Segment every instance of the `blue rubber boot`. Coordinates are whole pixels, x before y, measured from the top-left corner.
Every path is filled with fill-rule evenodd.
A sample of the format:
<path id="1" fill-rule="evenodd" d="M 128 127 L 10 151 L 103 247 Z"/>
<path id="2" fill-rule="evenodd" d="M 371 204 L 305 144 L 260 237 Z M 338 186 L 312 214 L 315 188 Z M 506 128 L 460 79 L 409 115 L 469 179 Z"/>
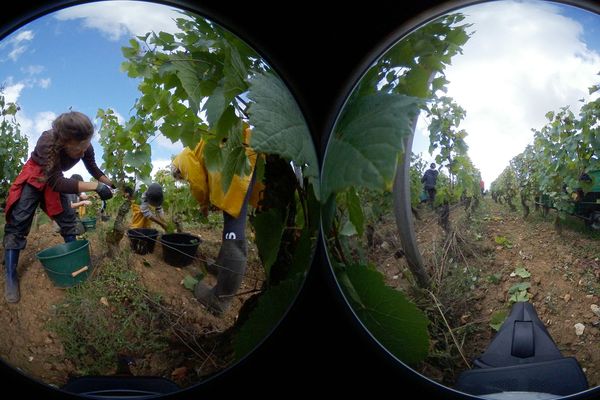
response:
<path id="1" fill-rule="evenodd" d="M 74 235 L 65 235 L 67 236 L 63 236 L 65 243 L 67 243 L 72 242 L 76 240 L 76 236 Z"/>
<path id="2" fill-rule="evenodd" d="M 7 302 L 12 303 L 16 303 L 20 300 L 19 281 L 18 283 L 17 269 L 18 261 L 20 250 L 14 249 L 5 250 L 5 270 L 6 274 L 5 293 L 5 298 Z"/>

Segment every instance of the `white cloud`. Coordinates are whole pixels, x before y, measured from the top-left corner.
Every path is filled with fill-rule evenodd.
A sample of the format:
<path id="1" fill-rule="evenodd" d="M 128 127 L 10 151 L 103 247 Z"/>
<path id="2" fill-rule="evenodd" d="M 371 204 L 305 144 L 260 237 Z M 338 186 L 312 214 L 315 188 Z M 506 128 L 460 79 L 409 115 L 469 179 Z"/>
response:
<path id="1" fill-rule="evenodd" d="M 25 110 L 20 110 L 16 116 L 17 121 L 20 125 L 20 130 L 28 139 L 29 150 L 28 151 L 29 155 L 33 150 L 38 140 L 41 135 L 41 133 L 51 128 L 52 121 L 58 116 L 54 112 L 48 111 L 36 113 L 32 118 L 28 116 Z"/>
<path id="2" fill-rule="evenodd" d="M 467 111 L 467 115 L 460 127 L 468 132 L 467 142 L 471 159 L 480 170 L 488 186 L 507 165 L 510 159 L 522 151 L 533 138 L 532 128 L 540 129 L 546 122 L 545 113 L 570 104 L 573 112 L 578 113 L 581 104 L 578 100 L 582 98 L 589 99 L 588 88 L 597 82 L 600 69 L 600 55 L 586 46 L 582 39 L 583 27 L 577 22 L 559 14 L 560 8 L 549 3 L 533 2 L 508 2 L 500 1 L 476 5 L 461 10 L 467 17 L 465 22 L 474 23 L 470 30 L 476 31 L 463 47 L 463 55 L 455 56 L 446 71 L 446 76 L 449 81 L 448 95 Z"/>
<path id="3" fill-rule="evenodd" d="M 20 32 L 12 39 L 13 42 L 17 44 L 25 41 L 29 41 L 33 40 L 34 36 L 35 36 L 32 30 L 25 30 Z"/>
<path id="4" fill-rule="evenodd" d="M 157 171 L 163 169 L 167 167 L 171 164 L 171 160 L 169 159 L 156 159 L 158 160 L 153 160 L 152 163 L 153 169 L 152 167 L 151 177 L 153 177 L 154 178 Z"/>
<path id="5" fill-rule="evenodd" d="M 13 48 L 13 50 L 9 53 L 8 57 L 12 60 L 16 62 L 20 55 L 21 55 L 27 50 L 27 46 L 21 46 Z"/>
<path id="6" fill-rule="evenodd" d="M 4 82 L 0 82 L 0 86 L 5 85 L 2 92 L 7 102 L 17 102 L 24 88 L 31 88 L 37 86 L 46 89 L 50 86 L 51 82 L 51 78 L 33 79 L 27 79 L 16 82 L 12 76 L 8 76 Z"/>
<path id="7" fill-rule="evenodd" d="M 38 79 L 37 82 L 38 86 L 44 89 L 46 89 L 50 86 L 51 82 L 51 79 L 49 78 Z"/>
<path id="8" fill-rule="evenodd" d="M 21 55 L 25 53 L 28 48 L 28 44 L 35 36 L 32 30 L 25 30 L 20 32 L 6 40 L 4 40 L 0 46 L 0 49 L 7 47 L 11 49 L 8 54 L 8 58 L 16 62 Z"/>
<path id="9" fill-rule="evenodd" d="M 110 40 L 116 41 L 125 35 L 141 35 L 151 31 L 163 31 L 173 33 L 179 31 L 174 20 L 184 16 L 169 6 L 145 2 L 111 1 L 85 4 L 74 6 L 57 12 L 55 17 L 60 20 L 69 20 L 82 19 L 85 27 L 98 30 Z"/>
<path id="10" fill-rule="evenodd" d="M 22 66 L 21 71 L 29 75 L 35 75 L 40 73 L 44 71 L 45 69 L 45 67 L 41 65 L 28 65 L 30 66 L 23 67 Z"/>
<path id="11" fill-rule="evenodd" d="M 12 81 L 9 77 L 8 82 L 8 86 L 4 87 L 3 94 L 7 102 L 17 102 L 22 90 L 26 87 L 23 83 L 19 83 L 11 84 Z"/>
<path id="12" fill-rule="evenodd" d="M 166 149 L 170 151 L 175 151 L 179 152 L 183 150 L 183 146 L 180 140 L 173 142 L 169 139 L 159 132 L 157 132 L 157 136 L 153 143 L 157 148 L 161 148 Z"/>

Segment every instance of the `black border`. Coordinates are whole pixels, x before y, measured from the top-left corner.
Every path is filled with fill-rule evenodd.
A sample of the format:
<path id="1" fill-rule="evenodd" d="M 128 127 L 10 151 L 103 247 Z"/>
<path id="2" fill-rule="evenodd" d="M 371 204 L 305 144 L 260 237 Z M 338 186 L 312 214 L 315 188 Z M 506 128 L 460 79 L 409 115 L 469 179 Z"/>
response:
<path id="1" fill-rule="evenodd" d="M 191 9 L 222 25 L 246 41 L 262 55 L 284 80 L 297 100 L 305 116 L 321 162 L 329 133 L 345 98 L 368 64 L 390 44 L 408 24 L 425 19 L 441 7 L 448 9 L 463 3 L 459 1 L 423 0 L 347 2 L 306 1 L 300 2 L 232 2 L 224 0 L 171 0 L 159 2 Z M 332 392 L 337 397 L 367 392 L 369 397 L 390 396 L 394 398 L 464 398 L 427 382 L 423 377 L 403 367 L 378 346 L 356 321 L 339 292 L 320 243 L 310 272 L 298 299 L 282 323 L 265 342 L 244 361 L 209 382 L 175 396 L 166 396 L 160 398 L 199 398 L 213 396 L 228 398 L 236 395 L 275 398 L 325 395 Z M 11 31 L 34 19 L 40 14 L 83 2 L 79 1 L 22 1 L 5 5 L 0 15 L 0 36 L 5 36 L 7 27 L 12 26 Z M 7 395 L 10 386 L 11 397 L 60 398 L 76 398 L 62 393 L 55 393 L 42 384 L 37 384 L 1 364 L 1 380 Z M 579 6 L 590 2 L 564 1 Z"/>

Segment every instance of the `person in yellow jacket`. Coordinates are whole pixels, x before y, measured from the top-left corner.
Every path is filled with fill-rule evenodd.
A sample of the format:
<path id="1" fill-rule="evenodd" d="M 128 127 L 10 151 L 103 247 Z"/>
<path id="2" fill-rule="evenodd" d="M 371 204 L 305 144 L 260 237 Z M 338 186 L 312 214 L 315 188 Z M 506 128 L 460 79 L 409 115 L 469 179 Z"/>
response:
<path id="1" fill-rule="evenodd" d="M 233 297 L 237 292 L 242 282 L 247 263 L 247 245 L 245 233 L 248 203 L 257 208 L 261 192 L 264 187 L 262 183 L 256 184 L 255 167 L 257 158 L 256 154 L 248 145 L 251 131 L 248 127 L 244 131 L 244 142 L 251 167 L 250 175 L 243 176 L 234 175 L 226 194 L 222 188 L 220 171 L 209 171 L 205 165 L 203 152 L 206 142 L 202 139 L 193 150 L 187 147 L 173 159 L 171 167 L 172 174 L 175 179 L 188 181 L 191 193 L 198 202 L 203 214 L 207 216 L 210 205 L 223 211 L 224 222 L 221 246 L 217 258 L 214 263 L 207 266 L 208 272 L 217 275 L 217 284 L 212 288 L 200 281 L 194 288 L 194 294 L 198 301 L 216 315 L 221 315 L 229 308 Z"/>
<path id="2" fill-rule="evenodd" d="M 132 212 L 132 221 L 130 225 L 130 229 L 143 228 L 151 228 L 153 222 L 161 226 L 166 232 L 168 225 L 165 219 L 164 212 L 162 208 L 162 204 L 164 200 L 163 191 L 161 185 L 157 183 L 152 183 L 142 195 L 141 201 L 141 205 L 132 202 L 131 208 Z M 133 199 L 133 190 L 127 186 L 126 191 L 130 199 Z"/>

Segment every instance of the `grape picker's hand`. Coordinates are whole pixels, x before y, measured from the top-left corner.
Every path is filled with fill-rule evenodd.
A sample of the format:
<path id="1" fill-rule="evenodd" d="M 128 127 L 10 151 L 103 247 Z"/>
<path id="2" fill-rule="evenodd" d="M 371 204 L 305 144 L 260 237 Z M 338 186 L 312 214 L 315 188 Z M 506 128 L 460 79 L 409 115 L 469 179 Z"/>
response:
<path id="1" fill-rule="evenodd" d="M 89 206 L 93 203 L 89 200 L 84 200 L 80 202 L 82 203 L 81 204 L 85 206 Z"/>
<path id="2" fill-rule="evenodd" d="M 95 190 L 98 194 L 101 200 L 107 200 L 113 197 L 113 194 L 109 186 L 101 182 L 98 182 L 98 186 Z"/>

